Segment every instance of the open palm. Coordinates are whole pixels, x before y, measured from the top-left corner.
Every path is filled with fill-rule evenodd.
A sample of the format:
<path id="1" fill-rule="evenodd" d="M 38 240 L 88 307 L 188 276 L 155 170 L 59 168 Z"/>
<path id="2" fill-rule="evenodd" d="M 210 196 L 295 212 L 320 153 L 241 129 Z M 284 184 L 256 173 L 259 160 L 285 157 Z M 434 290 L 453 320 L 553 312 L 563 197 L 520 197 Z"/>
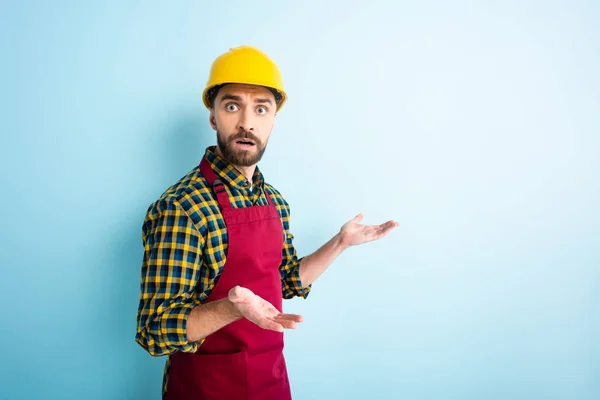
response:
<path id="1" fill-rule="evenodd" d="M 361 212 L 353 219 L 344 224 L 341 229 L 340 232 L 342 242 L 347 246 L 353 246 L 380 239 L 385 236 L 394 229 L 400 225 L 396 222 L 391 220 L 379 225 L 364 225 L 360 224 L 364 216 Z"/>
<path id="2" fill-rule="evenodd" d="M 281 313 L 269 302 L 257 295 L 247 288 L 236 286 L 229 291 L 229 298 L 241 315 L 252 322 L 265 329 L 283 332 L 284 328 L 289 329 L 296 329 L 296 323 L 302 322 L 303 318 L 299 315 L 293 314 L 287 314 Z"/>

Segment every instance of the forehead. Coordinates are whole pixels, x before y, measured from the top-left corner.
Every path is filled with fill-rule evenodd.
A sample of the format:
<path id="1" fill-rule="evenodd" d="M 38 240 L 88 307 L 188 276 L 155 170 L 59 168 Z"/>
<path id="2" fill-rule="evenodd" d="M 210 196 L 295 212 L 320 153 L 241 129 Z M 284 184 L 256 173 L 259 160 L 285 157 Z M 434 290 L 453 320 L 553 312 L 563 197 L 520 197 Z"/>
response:
<path id="1" fill-rule="evenodd" d="M 268 89 L 264 87 L 256 85 L 240 84 L 228 84 L 220 89 L 217 98 L 219 99 L 228 94 L 242 97 L 242 99 L 245 97 L 270 98 L 268 99 L 274 100 L 274 96 L 272 92 Z"/>

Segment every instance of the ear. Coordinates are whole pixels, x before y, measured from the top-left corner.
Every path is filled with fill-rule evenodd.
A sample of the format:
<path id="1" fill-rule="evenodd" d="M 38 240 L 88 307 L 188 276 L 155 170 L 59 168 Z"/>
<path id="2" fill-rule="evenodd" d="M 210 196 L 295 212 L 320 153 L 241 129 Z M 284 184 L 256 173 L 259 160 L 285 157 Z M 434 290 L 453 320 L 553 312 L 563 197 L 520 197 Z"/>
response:
<path id="1" fill-rule="evenodd" d="M 209 121 L 212 128 L 216 131 L 217 129 L 216 119 L 215 114 L 213 109 L 211 109 L 209 117 Z"/>

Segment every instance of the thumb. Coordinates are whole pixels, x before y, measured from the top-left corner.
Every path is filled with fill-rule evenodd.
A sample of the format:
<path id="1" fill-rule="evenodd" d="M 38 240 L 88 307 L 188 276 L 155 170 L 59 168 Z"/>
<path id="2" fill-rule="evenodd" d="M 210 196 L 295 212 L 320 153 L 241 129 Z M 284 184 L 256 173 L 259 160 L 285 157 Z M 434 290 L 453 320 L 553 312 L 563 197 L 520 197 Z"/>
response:
<path id="1" fill-rule="evenodd" d="M 253 292 L 250 290 L 244 287 L 239 286 L 235 286 L 229 291 L 228 296 L 230 301 L 235 302 L 240 302 L 252 296 Z"/>
<path id="2" fill-rule="evenodd" d="M 361 222 L 364 217 L 363 213 L 360 213 L 351 221 L 357 223 Z"/>

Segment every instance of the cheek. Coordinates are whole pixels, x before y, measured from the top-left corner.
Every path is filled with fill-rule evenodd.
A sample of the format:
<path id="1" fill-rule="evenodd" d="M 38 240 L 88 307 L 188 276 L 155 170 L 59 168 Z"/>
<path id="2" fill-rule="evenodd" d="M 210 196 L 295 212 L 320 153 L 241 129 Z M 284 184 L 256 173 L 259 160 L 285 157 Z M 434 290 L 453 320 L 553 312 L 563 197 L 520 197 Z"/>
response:
<path id="1" fill-rule="evenodd" d="M 273 129 L 274 125 L 274 119 L 272 118 L 267 119 L 260 121 L 259 127 L 259 131 L 261 135 L 261 137 L 268 137 Z"/>
<path id="2" fill-rule="evenodd" d="M 235 128 L 236 123 L 234 119 L 229 115 L 221 115 L 217 114 L 215 117 L 215 123 L 218 130 L 229 133 L 230 132 Z"/>

